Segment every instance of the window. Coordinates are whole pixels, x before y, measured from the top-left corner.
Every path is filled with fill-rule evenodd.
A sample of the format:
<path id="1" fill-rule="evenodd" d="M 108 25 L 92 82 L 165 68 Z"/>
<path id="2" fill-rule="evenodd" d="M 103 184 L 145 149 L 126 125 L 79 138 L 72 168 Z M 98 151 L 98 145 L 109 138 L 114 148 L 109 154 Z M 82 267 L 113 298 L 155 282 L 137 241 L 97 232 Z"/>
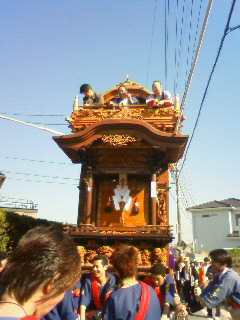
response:
<path id="1" fill-rule="evenodd" d="M 236 226 L 239 226 L 240 228 L 240 214 L 235 214 L 235 218 Z"/>

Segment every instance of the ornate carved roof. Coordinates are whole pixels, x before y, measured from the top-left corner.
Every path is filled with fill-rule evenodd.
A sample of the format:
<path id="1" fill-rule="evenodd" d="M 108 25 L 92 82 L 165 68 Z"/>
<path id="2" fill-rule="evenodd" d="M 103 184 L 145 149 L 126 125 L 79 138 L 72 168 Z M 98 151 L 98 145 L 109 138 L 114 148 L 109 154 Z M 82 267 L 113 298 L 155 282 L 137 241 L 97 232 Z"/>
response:
<path id="1" fill-rule="evenodd" d="M 122 148 L 127 143 L 131 143 L 131 148 L 135 148 L 139 148 L 138 144 L 139 140 L 145 141 L 155 152 L 164 152 L 167 162 L 174 163 L 179 160 L 182 156 L 187 142 L 188 136 L 184 135 L 168 133 L 162 132 L 158 130 L 149 124 L 141 120 L 133 119 L 107 119 L 95 123 L 80 132 L 69 135 L 52 137 L 59 146 L 71 159 L 73 163 L 81 163 L 80 152 L 85 152 L 85 150 L 93 146 L 93 143 L 99 139 L 103 141 L 106 140 L 106 135 L 111 140 L 110 136 L 114 141 L 114 136 L 123 136 L 123 144 L 116 145 L 112 145 L 113 149 L 117 147 Z M 126 137 L 130 137 L 128 141 L 126 143 Z"/>

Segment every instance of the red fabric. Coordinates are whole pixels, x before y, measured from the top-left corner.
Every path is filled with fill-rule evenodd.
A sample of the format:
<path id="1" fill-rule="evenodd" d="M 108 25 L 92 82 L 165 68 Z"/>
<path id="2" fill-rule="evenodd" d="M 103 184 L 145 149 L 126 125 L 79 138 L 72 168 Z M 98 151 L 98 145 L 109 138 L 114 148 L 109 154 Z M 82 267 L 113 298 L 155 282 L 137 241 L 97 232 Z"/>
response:
<path id="1" fill-rule="evenodd" d="M 163 307 L 164 303 L 164 296 L 163 296 L 161 291 L 159 287 L 155 287 L 154 283 L 153 282 L 150 277 L 145 277 L 143 281 L 147 284 L 151 286 L 154 290 L 159 300 L 160 306 Z"/>
<path id="2" fill-rule="evenodd" d="M 19 319 L 20 320 L 39 320 L 41 319 L 34 317 L 36 316 L 25 316 Z"/>
<path id="3" fill-rule="evenodd" d="M 91 283 L 93 299 L 95 305 L 97 310 L 102 310 L 103 308 L 102 304 L 101 304 L 99 292 L 98 287 L 98 282 L 96 278 L 92 272 L 91 274 Z"/>
<path id="4" fill-rule="evenodd" d="M 205 272 L 204 271 L 204 266 L 202 266 L 199 270 L 199 281 L 200 285 L 203 285 L 204 283 Z"/>
<path id="5" fill-rule="evenodd" d="M 134 319 L 135 320 L 144 320 L 148 307 L 150 300 L 150 289 L 148 285 L 146 283 L 139 281 L 142 290 L 140 300 L 140 305 L 137 313 Z"/>
<path id="6" fill-rule="evenodd" d="M 229 304 L 230 304 L 233 309 L 240 309 L 240 305 L 238 305 L 238 304 L 234 302 L 228 297 L 227 300 Z"/>

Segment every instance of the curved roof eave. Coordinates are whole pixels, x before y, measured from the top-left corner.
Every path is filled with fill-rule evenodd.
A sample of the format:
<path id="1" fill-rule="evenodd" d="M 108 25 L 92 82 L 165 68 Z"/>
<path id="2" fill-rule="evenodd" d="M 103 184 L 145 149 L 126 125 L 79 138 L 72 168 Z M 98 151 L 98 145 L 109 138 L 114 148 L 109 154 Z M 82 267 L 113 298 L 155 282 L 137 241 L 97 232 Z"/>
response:
<path id="1" fill-rule="evenodd" d="M 154 147 L 164 148 L 167 150 L 173 150 L 178 151 L 178 158 L 181 158 L 187 143 L 188 137 L 187 135 L 182 135 L 180 134 L 174 135 L 170 133 L 161 132 L 147 123 L 141 120 L 131 119 L 107 119 L 95 123 L 87 128 L 79 132 L 70 135 L 58 136 L 53 137 L 54 141 L 63 149 L 65 153 L 69 156 L 75 151 L 76 152 L 80 149 L 84 148 L 91 145 L 95 141 L 100 138 L 104 135 L 127 135 L 134 136 L 140 138 L 144 140 L 150 145 Z"/>

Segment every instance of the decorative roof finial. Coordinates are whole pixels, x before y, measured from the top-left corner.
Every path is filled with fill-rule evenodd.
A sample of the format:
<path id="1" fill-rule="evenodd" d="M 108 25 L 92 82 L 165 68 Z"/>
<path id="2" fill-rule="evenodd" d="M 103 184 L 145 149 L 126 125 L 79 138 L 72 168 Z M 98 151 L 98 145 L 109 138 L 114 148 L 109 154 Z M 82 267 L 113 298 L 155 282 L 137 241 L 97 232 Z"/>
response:
<path id="1" fill-rule="evenodd" d="M 131 83 L 131 80 L 129 79 L 129 75 L 126 75 L 126 79 L 125 83 Z"/>

